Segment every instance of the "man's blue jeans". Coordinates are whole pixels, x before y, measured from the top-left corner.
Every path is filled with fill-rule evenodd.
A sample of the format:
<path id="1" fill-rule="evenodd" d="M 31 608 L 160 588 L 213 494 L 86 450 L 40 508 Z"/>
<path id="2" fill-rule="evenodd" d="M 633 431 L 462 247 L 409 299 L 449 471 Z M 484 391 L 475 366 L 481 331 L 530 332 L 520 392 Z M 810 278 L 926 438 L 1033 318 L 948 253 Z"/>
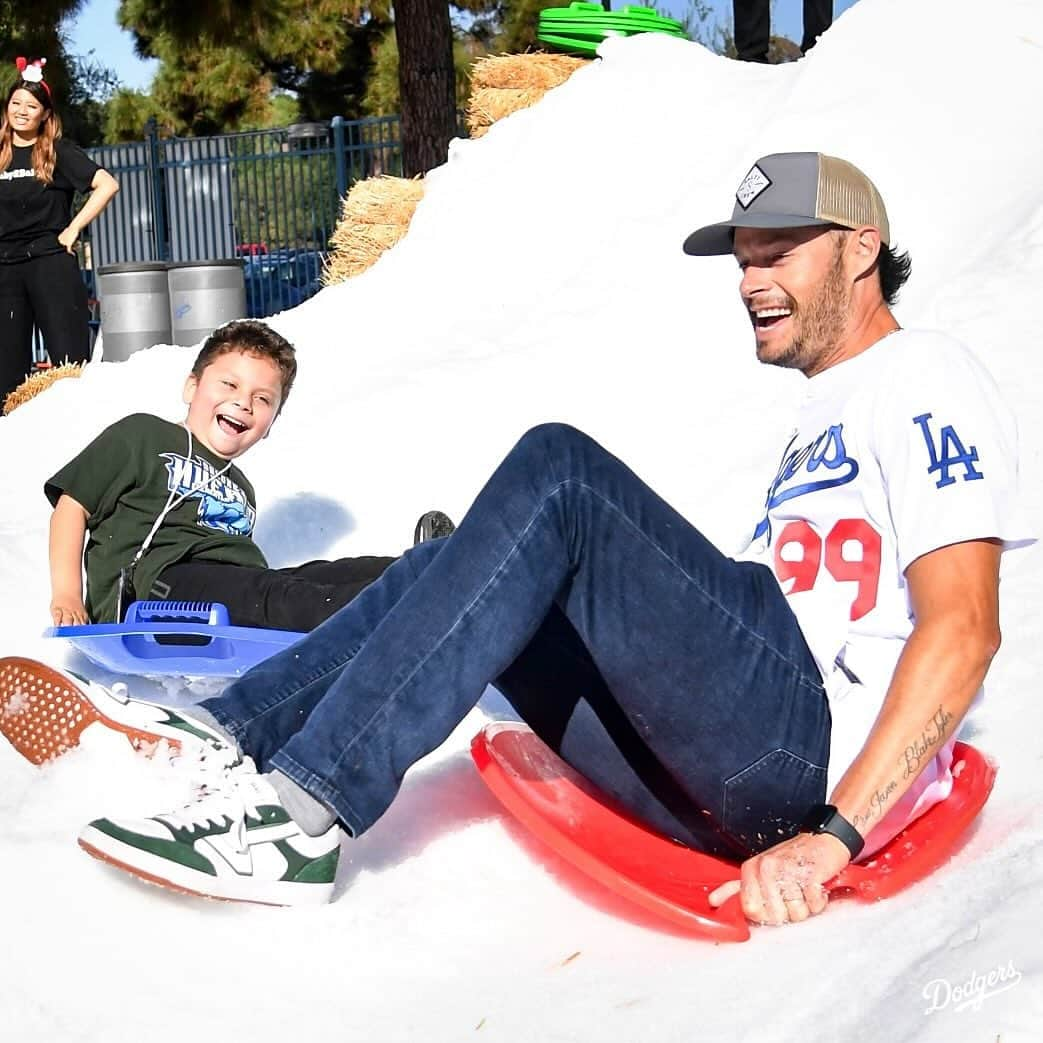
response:
<path id="1" fill-rule="evenodd" d="M 390 805 L 409 766 L 442 743 L 492 682 L 505 694 L 523 719 L 572 765 L 651 827 L 704 850 L 743 858 L 789 837 L 809 807 L 824 800 L 831 719 L 821 679 L 795 618 L 767 567 L 727 559 L 617 459 L 587 436 L 565 425 L 544 425 L 527 432 L 498 468 L 452 536 L 410 550 L 359 596 L 297 644 L 257 666 L 206 706 L 264 770 L 278 769 L 332 808 L 355 836 L 373 824 Z"/>

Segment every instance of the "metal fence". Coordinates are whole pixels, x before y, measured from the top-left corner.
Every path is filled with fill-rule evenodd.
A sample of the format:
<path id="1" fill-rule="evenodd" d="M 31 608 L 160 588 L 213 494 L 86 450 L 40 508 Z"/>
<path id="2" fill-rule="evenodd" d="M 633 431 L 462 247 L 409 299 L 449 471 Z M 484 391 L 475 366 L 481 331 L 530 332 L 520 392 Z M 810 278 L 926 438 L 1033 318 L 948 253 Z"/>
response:
<path id="1" fill-rule="evenodd" d="M 80 249 L 81 267 L 92 303 L 93 325 L 98 326 L 96 270 L 110 264 L 141 262 L 179 262 L 243 257 L 248 313 L 257 319 L 294 306 L 318 291 L 324 258 L 339 216 L 340 201 L 356 180 L 380 174 L 402 175 L 399 117 L 390 116 L 351 121 L 336 117 L 327 123 L 301 123 L 282 128 L 198 138 L 161 138 L 154 123 L 147 127 L 144 141 L 87 149 L 92 158 L 118 179 L 121 190 L 109 206 L 85 231 Z M 38 361 L 46 357 L 38 344 Z"/>
<path id="2" fill-rule="evenodd" d="M 249 309 L 253 317 L 262 317 L 295 305 L 317 290 L 321 264 L 337 222 L 340 200 L 356 180 L 382 173 L 400 175 L 402 167 L 398 116 L 349 121 L 337 116 L 328 123 L 302 123 L 283 128 L 199 138 L 160 138 L 154 125 L 149 126 L 145 142 L 95 148 L 89 154 L 120 181 L 122 191 L 90 228 L 90 270 L 114 263 L 158 261 L 176 262 L 244 257 Z"/>

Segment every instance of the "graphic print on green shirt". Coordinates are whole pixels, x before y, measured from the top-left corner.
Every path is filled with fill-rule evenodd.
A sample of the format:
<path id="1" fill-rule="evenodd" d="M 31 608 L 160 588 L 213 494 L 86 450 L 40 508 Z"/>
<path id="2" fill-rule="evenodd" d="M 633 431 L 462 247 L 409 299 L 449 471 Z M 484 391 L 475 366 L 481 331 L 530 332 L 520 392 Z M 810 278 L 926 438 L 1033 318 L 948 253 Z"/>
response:
<path id="1" fill-rule="evenodd" d="M 85 607 L 93 622 L 114 622 L 119 569 L 130 564 L 171 495 L 189 494 L 169 512 L 135 570 L 134 585 L 140 595 L 145 595 L 164 568 L 179 562 L 207 561 L 267 568 L 263 554 L 252 539 L 256 510 L 254 488 L 235 464 L 218 476 L 227 463 L 194 440 L 191 459 L 187 458 L 188 434 L 185 427 L 148 414 L 134 414 L 113 424 L 45 483 L 45 492 L 53 507 L 64 492 L 80 503 L 88 513 L 85 557 L 87 580 Z"/>

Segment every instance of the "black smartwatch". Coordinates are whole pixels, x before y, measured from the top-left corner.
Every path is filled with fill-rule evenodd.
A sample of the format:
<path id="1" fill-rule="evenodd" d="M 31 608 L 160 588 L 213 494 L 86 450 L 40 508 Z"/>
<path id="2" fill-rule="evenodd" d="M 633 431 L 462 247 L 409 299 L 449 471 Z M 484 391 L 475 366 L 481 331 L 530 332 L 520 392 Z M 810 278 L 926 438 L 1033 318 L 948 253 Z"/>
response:
<path id="1" fill-rule="evenodd" d="M 851 823 L 840 814 L 835 806 L 826 804 L 812 806 L 800 825 L 799 831 L 816 834 L 827 833 L 837 838 L 848 848 L 852 861 L 858 856 L 864 847 L 865 842 L 862 836 Z"/>

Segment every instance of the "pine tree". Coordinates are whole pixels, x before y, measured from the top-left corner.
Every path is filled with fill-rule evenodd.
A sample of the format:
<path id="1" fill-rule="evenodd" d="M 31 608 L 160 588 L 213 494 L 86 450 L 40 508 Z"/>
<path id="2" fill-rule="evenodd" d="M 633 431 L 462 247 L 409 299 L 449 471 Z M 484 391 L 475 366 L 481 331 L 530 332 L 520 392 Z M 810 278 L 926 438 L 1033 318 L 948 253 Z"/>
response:
<path id="1" fill-rule="evenodd" d="M 162 114 L 160 122 L 179 134 L 199 134 L 238 129 L 261 121 L 272 90 L 293 91 L 301 119 L 324 120 L 338 114 L 352 119 L 370 111 L 389 115 L 389 104 L 401 112 L 405 170 L 420 173 L 445 161 L 449 139 L 457 133 L 457 111 L 466 93 L 466 39 L 474 49 L 524 50 L 534 43 L 540 0 L 404 0 L 386 0 L 164 0 L 121 0 L 119 22 L 134 34 L 139 54 L 162 61 L 152 96 L 153 114 Z M 148 107 L 131 95 L 121 94 L 115 102 L 109 133 L 125 134 L 135 113 Z M 468 30 L 454 32 L 451 14 L 468 12 Z"/>
<path id="2" fill-rule="evenodd" d="M 445 161 L 449 142 L 456 133 L 456 106 L 453 55 L 453 35 L 448 6 L 444 0 L 397 0 L 395 7 L 395 32 L 398 49 L 403 167 L 406 176 L 423 173 Z"/>
<path id="3" fill-rule="evenodd" d="M 153 94 L 157 105 L 168 114 L 168 121 L 178 134 L 198 134 L 232 130 L 260 122 L 272 89 L 294 91 L 302 119 L 327 119 L 337 114 L 351 117 L 360 115 L 374 47 L 381 34 L 390 26 L 387 0 L 355 5 L 354 14 L 339 0 L 218 0 L 120 0 L 119 21 L 134 34 L 138 53 L 162 61 Z"/>
<path id="4" fill-rule="evenodd" d="M 47 58 L 45 77 L 55 99 L 56 109 L 63 122 L 65 132 L 69 138 L 83 145 L 97 144 L 100 139 L 103 122 L 103 104 L 112 88 L 112 73 L 90 56 L 74 56 L 67 53 L 61 27 L 63 21 L 75 15 L 83 5 L 84 0 L 40 0 L 31 6 L 11 0 L 0 0 L 0 88 L 5 96 L 17 77 L 14 61 L 18 55 L 30 59 Z"/>

